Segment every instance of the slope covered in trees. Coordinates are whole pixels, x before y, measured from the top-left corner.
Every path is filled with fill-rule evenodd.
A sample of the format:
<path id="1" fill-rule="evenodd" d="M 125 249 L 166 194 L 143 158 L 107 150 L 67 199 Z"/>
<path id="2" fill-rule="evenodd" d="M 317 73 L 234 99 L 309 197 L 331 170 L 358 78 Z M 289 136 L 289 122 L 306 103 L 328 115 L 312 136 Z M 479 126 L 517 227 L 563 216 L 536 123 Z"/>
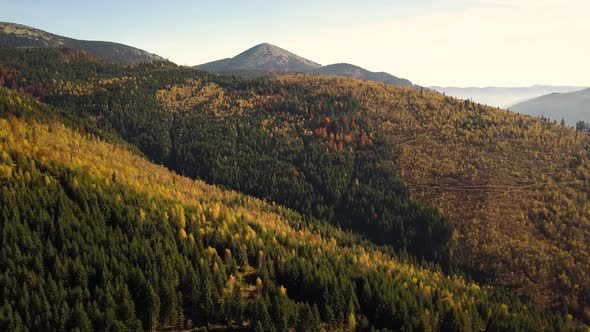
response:
<path id="1" fill-rule="evenodd" d="M 41 113 L 56 113 L 68 126 L 113 142 L 125 140 L 155 162 L 164 164 L 178 173 L 212 182 L 292 208 L 300 213 L 305 225 L 321 225 L 325 222 L 352 231 L 395 252 L 437 264 L 447 271 L 462 272 L 484 283 L 512 290 L 526 300 L 590 322 L 588 269 L 590 229 L 588 201 L 588 134 L 536 119 L 422 91 L 348 79 L 307 76 L 250 79 L 211 75 L 163 63 L 128 66 L 106 65 L 67 50 L 0 50 L 0 84 L 31 94 L 58 109 Z"/>
<path id="2" fill-rule="evenodd" d="M 444 274 L 432 265 L 421 266 L 394 257 L 386 250 L 318 221 L 308 224 L 299 213 L 234 192 L 226 191 L 177 175 L 138 156 L 117 145 L 106 143 L 92 135 L 79 133 L 57 122 L 44 124 L 10 115 L 0 120 L 1 237 L 0 294 L 0 327 L 4 330 L 28 329 L 33 330 L 130 330 L 209 326 L 241 326 L 259 331 L 339 329 L 346 330 L 377 328 L 432 330 L 539 330 L 546 327 L 571 331 L 577 327 L 573 320 L 549 314 L 489 287 L 483 288 L 458 276 Z M 13 109 L 35 112 L 44 106 L 29 98 L 0 88 L 0 110 L 6 113 Z"/>
<path id="3" fill-rule="evenodd" d="M 15 87 L 25 85 L 27 71 L 34 73 L 40 65 L 53 73 L 51 80 L 38 79 L 46 94 L 42 99 L 70 111 L 69 116 L 78 118 L 85 131 L 106 137 L 119 135 L 136 146 L 153 160 L 164 164 L 180 173 L 223 185 L 294 208 L 308 216 L 330 221 L 366 234 L 375 242 L 392 245 L 397 249 L 409 252 L 418 257 L 449 265 L 451 228 L 442 215 L 413 201 L 404 185 L 393 170 L 377 165 L 386 153 L 381 145 L 372 144 L 361 118 L 347 120 L 356 132 L 350 134 L 347 150 L 325 149 L 325 136 L 314 135 L 309 122 L 291 118 L 289 113 L 278 114 L 272 109 L 255 110 L 264 100 L 246 91 L 235 91 L 231 97 L 219 84 L 211 82 L 215 77 L 187 69 L 178 69 L 164 63 L 123 68 L 90 61 L 82 55 L 68 53 L 69 70 L 61 72 L 63 61 L 57 53 L 54 58 L 32 49 L 29 63 L 19 63 L 15 68 L 24 73 L 12 83 Z M 285 121 L 285 129 L 275 128 L 277 121 Z M 225 84 L 243 84 L 230 78 Z M 326 117 L 312 120 L 324 123 Z M 122 69 L 118 77 L 109 76 Z"/>
<path id="4" fill-rule="evenodd" d="M 541 120 L 429 93 L 354 81 L 299 76 L 280 78 L 279 83 L 288 91 L 284 94 L 287 106 L 292 93 L 287 88 L 302 89 L 307 94 L 348 96 L 359 104 L 347 114 L 358 114 L 364 118 L 372 135 L 381 136 L 391 154 L 384 162 L 400 172 L 409 185 L 414 196 L 439 207 L 457 228 L 455 258 L 457 263 L 473 276 L 509 287 L 549 307 L 563 306 L 585 319 L 590 318 L 589 302 L 590 286 L 587 266 L 589 266 L 590 212 L 588 202 L 589 146 L 590 140 L 587 134 Z M 338 130 L 330 125 L 324 127 L 328 132 L 326 145 L 338 144 Z M 343 110 L 336 102 L 326 113 Z"/>

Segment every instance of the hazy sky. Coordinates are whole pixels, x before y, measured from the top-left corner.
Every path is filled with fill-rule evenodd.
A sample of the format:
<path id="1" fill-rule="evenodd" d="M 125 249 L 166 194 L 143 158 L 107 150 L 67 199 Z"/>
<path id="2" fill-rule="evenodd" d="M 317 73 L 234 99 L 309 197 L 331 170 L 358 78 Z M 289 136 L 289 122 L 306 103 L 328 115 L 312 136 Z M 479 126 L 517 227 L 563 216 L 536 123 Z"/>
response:
<path id="1" fill-rule="evenodd" d="M 193 1 L 172 0 L 158 1 L 104 0 L 100 1 L 60 0 L 46 1 L 2 0 L 0 20 L 26 24 L 51 32 L 80 39 L 115 41 L 135 46 L 163 56 L 179 64 L 194 65 L 234 55 L 258 43 L 269 42 L 322 64 L 349 62 L 374 71 L 386 71 L 422 85 L 469 86 L 520 86 L 536 84 L 577 85 L 590 86 L 590 0 L 326 0 L 281 1 L 277 0 Z"/>

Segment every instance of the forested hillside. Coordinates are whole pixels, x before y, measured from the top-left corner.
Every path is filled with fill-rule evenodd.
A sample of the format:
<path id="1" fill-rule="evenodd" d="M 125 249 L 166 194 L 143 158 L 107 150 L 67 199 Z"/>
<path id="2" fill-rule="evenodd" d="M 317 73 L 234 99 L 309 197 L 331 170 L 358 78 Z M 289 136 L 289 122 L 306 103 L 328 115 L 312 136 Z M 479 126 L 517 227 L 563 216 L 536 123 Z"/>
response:
<path id="1" fill-rule="evenodd" d="M 320 318 L 328 326 L 362 325 L 398 329 L 405 323 L 419 330 L 423 324 L 436 330 L 451 319 L 455 323 L 447 329 L 492 329 L 497 322 L 505 321 L 504 329 L 537 330 L 565 323 L 548 312 L 583 322 L 590 322 L 590 250 L 588 134 L 529 117 L 423 91 L 349 79 L 305 75 L 255 79 L 212 75 L 162 62 L 129 66 L 108 65 L 71 50 L 0 50 L 0 85 L 31 95 L 52 107 L 23 102 L 24 97 L 2 89 L 6 101 L 0 112 L 46 123 L 63 122 L 69 129 L 10 120 L 32 133 L 26 140 L 14 139 L 4 146 L 23 146 L 24 161 L 5 165 L 49 163 L 38 176 L 69 180 L 71 171 L 83 174 L 89 201 L 71 196 L 68 182 L 60 182 L 53 197 L 68 195 L 71 210 L 84 214 L 95 203 L 110 211 L 121 205 L 136 212 L 125 212 L 120 222 L 154 216 L 151 226 L 174 218 L 175 203 L 194 211 L 199 226 L 170 228 L 169 236 L 193 238 L 202 251 L 180 254 L 185 261 L 200 260 L 210 245 L 220 254 L 228 248 L 233 258 L 241 247 L 228 244 L 232 236 L 223 235 L 211 243 L 205 224 L 221 220 L 210 215 L 208 199 L 254 215 L 252 219 L 236 217 L 235 228 L 248 226 L 257 234 L 269 234 L 245 244 L 250 267 L 232 269 L 234 278 L 242 282 L 242 299 L 249 303 L 269 303 L 286 286 L 288 314 L 281 321 L 295 327 L 301 311 Z M 420 288 L 420 278 L 407 284 L 379 263 L 383 258 L 409 270 L 433 274 L 454 294 L 456 282 L 466 285 L 475 301 L 485 295 L 479 306 L 459 305 L 460 313 L 448 313 L 449 296 Z M 185 176 L 200 179 L 264 199 L 270 204 L 218 189 L 171 174 L 127 152 L 120 152 L 123 147 Z M 60 157 L 60 151 L 77 145 L 32 140 L 52 131 L 90 145 Z M 136 222 L 110 225 L 108 230 L 141 236 Z M 276 293 L 255 290 L 255 274 L 265 284 L 267 272 Z M 116 185 L 125 204 L 117 204 L 115 189 L 96 184 L 105 179 Z M 186 197 L 181 187 L 206 186 L 195 196 Z M 159 316 L 159 326 L 174 325 L 172 316 Z M 152 326 L 145 313 L 137 314 L 144 327 Z M 216 268 L 231 276 L 220 257 Z M 481 286 L 463 281 L 456 273 L 478 281 Z M 110 212 L 102 212 L 99 219 L 112 220 Z M 253 328 L 261 316 L 248 316 Z M 133 181 L 123 181 L 125 172 L 133 174 Z M 194 207 L 197 201 L 208 206 L 201 211 Z M 192 267 L 200 277 L 203 268 L 197 264 Z M 356 249 L 370 256 L 363 258 L 354 255 Z M 118 149 L 96 139 L 118 144 Z M 140 194 L 150 198 L 125 199 Z M 17 187 L 19 178 L 6 182 Z M 231 234 L 242 234 L 228 225 Z M 500 299 L 496 294 L 513 293 Z M 165 185 L 150 187 L 166 179 Z M 61 210 L 46 206 L 54 214 Z M 229 323 L 218 317 L 215 323 Z M 119 162 L 116 158 L 136 158 Z M 174 238 L 178 246 L 186 243 Z M 499 318 L 496 313 L 510 313 Z"/>
<path id="2" fill-rule="evenodd" d="M 0 327 L 4 330 L 28 329 L 33 330 L 131 330 L 207 326 L 242 326 L 260 331 L 295 329 L 300 332 L 323 328 L 349 330 L 377 327 L 429 330 L 538 330 L 544 327 L 567 330 L 575 327 L 574 323 L 523 305 L 512 296 L 505 296 L 490 287 L 483 288 L 458 276 L 446 276 L 433 265 L 422 266 L 400 259 L 352 234 L 341 231 L 320 222 L 307 223 L 299 213 L 234 192 L 226 191 L 175 174 L 127 151 L 124 147 L 106 143 L 92 135 L 78 133 L 55 121 L 47 125 L 9 115 L 0 121 L 0 177 L 3 184 L 0 194 L 2 219 L 0 292 L 3 301 L 0 310 Z M 22 109 L 24 113 L 52 111 L 27 97 L 0 89 L 0 110 Z"/>

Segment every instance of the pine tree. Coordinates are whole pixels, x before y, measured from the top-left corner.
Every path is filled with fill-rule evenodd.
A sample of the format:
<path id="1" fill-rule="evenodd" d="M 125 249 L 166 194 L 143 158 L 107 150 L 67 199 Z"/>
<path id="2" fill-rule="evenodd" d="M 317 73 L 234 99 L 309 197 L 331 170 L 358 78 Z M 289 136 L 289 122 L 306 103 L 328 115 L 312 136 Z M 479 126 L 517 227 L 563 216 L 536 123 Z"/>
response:
<path id="1" fill-rule="evenodd" d="M 92 325 L 89 319 L 82 303 L 77 303 L 73 308 L 70 314 L 67 325 L 69 330 L 92 331 Z"/>
<path id="2" fill-rule="evenodd" d="M 146 330 L 153 331 L 157 329 L 158 325 L 158 321 L 160 310 L 160 301 L 158 296 L 149 282 L 144 286 L 143 298 L 144 304 L 143 308 L 145 315 L 143 325 Z"/>

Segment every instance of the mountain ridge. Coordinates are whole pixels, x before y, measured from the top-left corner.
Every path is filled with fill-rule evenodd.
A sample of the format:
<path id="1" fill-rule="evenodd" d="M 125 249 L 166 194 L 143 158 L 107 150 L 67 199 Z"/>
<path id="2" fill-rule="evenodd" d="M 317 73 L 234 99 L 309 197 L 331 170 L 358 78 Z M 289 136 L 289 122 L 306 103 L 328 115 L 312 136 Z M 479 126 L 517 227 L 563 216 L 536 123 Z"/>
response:
<path id="1" fill-rule="evenodd" d="M 559 121 L 563 119 L 567 125 L 573 126 L 579 121 L 590 122 L 590 88 L 586 88 L 578 91 L 563 93 L 555 92 L 538 97 L 518 103 L 510 107 L 510 110 L 520 113 L 538 116 L 543 116 L 552 120 Z"/>
<path id="2" fill-rule="evenodd" d="M 166 59 L 138 48 L 115 42 L 80 40 L 62 36 L 21 24 L 8 22 L 0 22 L 0 47 L 15 47 L 24 48 L 33 47 L 52 48 L 63 47 L 81 50 L 100 59 L 115 63 L 130 64 L 153 61 L 163 61 Z"/>
<path id="3" fill-rule="evenodd" d="M 315 70 L 314 73 L 330 76 L 338 76 L 380 82 L 392 85 L 413 87 L 413 83 L 407 79 L 399 78 L 385 72 L 372 72 L 356 65 L 345 63 L 338 63 L 324 66 Z"/>

